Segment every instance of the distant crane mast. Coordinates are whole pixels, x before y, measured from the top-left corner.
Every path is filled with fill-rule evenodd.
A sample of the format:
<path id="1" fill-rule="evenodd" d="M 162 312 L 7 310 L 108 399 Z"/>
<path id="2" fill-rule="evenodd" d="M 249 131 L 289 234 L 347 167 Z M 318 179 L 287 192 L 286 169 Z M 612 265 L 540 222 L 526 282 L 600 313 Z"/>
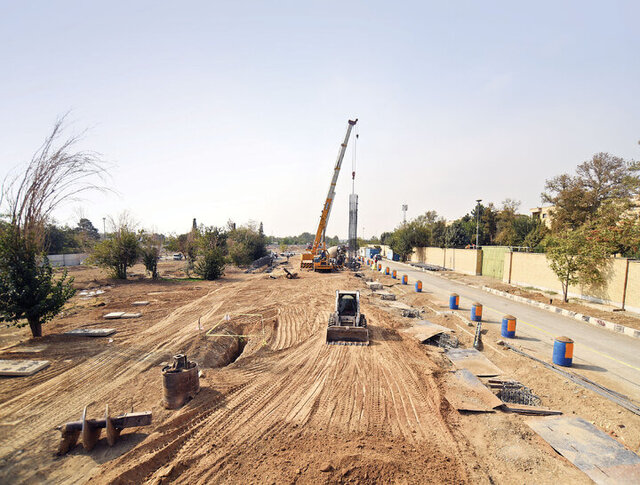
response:
<path id="1" fill-rule="evenodd" d="M 327 197 L 322 211 L 320 220 L 312 248 L 312 254 L 317 254 L 318 249 L 322 244 L 322 248 L 326 248 L 325 237 L 326 229 L 335 196 L 335 189 L 339 173 L 353 126 L 357 123 L 357 119 L 353 120 L 348 120 L 348 125 L 344 140 L 340 147 L 332 179 L 329 188 Z"/>

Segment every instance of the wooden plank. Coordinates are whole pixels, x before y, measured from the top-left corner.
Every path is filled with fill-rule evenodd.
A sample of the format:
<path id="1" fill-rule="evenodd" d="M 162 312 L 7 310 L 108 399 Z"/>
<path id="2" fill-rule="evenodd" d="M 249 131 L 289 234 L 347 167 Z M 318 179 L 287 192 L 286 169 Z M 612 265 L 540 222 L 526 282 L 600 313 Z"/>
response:
<path id="1" fill-rule="evenodd" d="M 451 373 L 446 382 L 446 388 L 445 397 L 453 407 L 461 411 L 484 412 L 494 412 L 495 408 L 499 407 L 503 405 L 502 401 L 498 398 L 472 373 L 466 369 L 462 369 Z"/>
<path id="2" fill-rule="evenodd" d="M 447 358 L 449 358 L 457 369 L 467 369 L 477 376 L 480 377 L 491 377 L 503 374 L 503 372 L 481 353 L 475 349 L 450 349 L 446 351 Z"/>
<path id="3" fill-rule="evenodd" d="M 9 376 L 7 377 L 16 376 L 16 377 L 23 376 L 30 376 L 36 373 L 50 365 L 50 361 L 20 360 L 0 360 L 0 376 Z"/>
<path id="4" fill-rule="evenodd" d="M 587 475 L 597 484 L 640 484 L 640 457 L 625 447 L 605 433 L 583 419 L 576 417 L 552 417 L 550 418 L 539 418 L 527 420 L 527 424 L 556 450 Z"/>

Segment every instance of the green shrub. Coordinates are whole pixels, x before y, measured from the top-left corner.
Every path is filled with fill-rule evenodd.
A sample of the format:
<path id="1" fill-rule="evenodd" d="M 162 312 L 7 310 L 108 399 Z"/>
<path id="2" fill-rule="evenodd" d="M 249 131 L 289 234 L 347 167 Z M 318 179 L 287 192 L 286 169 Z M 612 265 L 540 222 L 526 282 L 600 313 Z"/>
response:
<path id="1" fill-rule="evenodd" d="M 223 275 L 223 271 L 225 266 L 225 259 L 222 250 L 219 248 L 209 248 L 203 250 L 201 256 L 195 265 L 194 272 L 206 280 L 214 280 L 219 278 Z"/>
<path id="2" fill-rule="evenodd" d="M 54 280 L 51 266 L 47 257 L 41 253 L 23 237 L 19 235 L 15 227 L 8 225 L 0 230 L 0 321 L 17 322 L 22 319 L 26 319 L 29 324 L 34 337 L 40 337 L 42 333 L 41 326 L 60 312 L 66 302 L 75 294 L 75 290 L 72 286 L 73 278 L 67 278 L 66 269 L 60 279 Z"/>
<path id="3" fill-rule="evenodd" d="M 122 226 L 116 231 L 111 234 L 110 238 L 103 241 L 97 244 L 89 258 L 89 262 L 106 268 L 111 270 L 114 277 L 120 279 L 127 279 L 127 268 L 132 266 L 138 261 L 140 254 L 140 245 L 139 236 L 126 226 Z"/>

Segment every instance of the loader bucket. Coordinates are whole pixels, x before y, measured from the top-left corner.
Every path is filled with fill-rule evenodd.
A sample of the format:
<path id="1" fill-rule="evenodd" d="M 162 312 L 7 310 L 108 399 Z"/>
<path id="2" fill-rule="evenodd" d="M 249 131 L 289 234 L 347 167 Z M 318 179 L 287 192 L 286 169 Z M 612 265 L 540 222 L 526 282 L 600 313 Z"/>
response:
<path id="1" fill-rule="evenodd" d="M 331 326 L 327 328 L 326 343 L 332 345 L 369 345 L 369 331 L 367 327 L 345 326 Z"/>

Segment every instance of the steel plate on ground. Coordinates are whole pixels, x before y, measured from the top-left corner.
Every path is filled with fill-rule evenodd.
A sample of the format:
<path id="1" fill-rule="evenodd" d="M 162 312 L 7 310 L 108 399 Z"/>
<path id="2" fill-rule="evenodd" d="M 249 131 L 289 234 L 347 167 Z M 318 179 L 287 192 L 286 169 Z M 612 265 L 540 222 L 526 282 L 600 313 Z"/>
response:
<path id="1" fill-rule="evenodd" d="M 494 395 L 475 375 L 466 369 L 462 369 L 452 373 L 447 380 L 445 397 L 453 407 L 461 411 L 484 412 L 494 412 L 495 409 L 503 404 L 501 400 Z"/>
<path id="2" fill-rule="evenodd" d="M 450 329 L 446 327 L 430 322 L 426 320 L 418 321 L 417 324 L 404 330 L 402 331 L 418 339 L 421 343 L 439 334 L 444 333 L 451 333 Z"/>
<path id="3" fill-rule="evenodd" d="M 30 376 L 47 367 L 50 363 L 50 361 L 20 360 L 0 360 L 0 376 Z"/>
<path id="4" fill-rule="evenodd" d="M 572 417 L 555 417 L 549 418 L 530 419 L 526 423 L 556 450 L 592 479 L 596 484 L 635 484 L 640 483 L 640 457 L 631 451 L 625 448 L 618 442 L 582 418 Z"/>
<path id="5" fill-rule="evenodd" d="M 446 351 L 447 358 L 449 358 L 457 369 L 467 369 L 477 376 L 482 377 L 490 377 L 503 374 L 501 370 L 480 352 L 475 349 L 450 349 Z"/>

